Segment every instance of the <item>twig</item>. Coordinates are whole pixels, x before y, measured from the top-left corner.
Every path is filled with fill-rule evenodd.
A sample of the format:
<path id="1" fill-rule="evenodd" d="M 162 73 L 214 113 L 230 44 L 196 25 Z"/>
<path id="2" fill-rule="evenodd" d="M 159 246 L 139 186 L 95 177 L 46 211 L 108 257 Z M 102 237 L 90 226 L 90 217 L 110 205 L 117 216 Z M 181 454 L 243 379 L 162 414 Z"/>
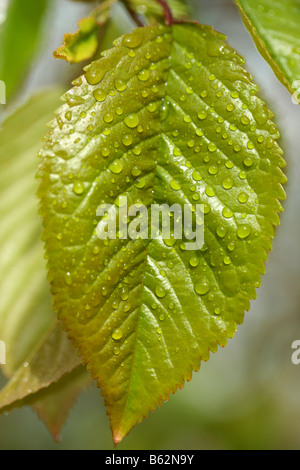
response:
<path id="1" fill-rule="evenodd" d="M 122 0 L 122 2 L 135 23 L 140 27 L 145 27 L 145 25 L 142 21 L 139 16 L 130 6 L 127 0 Z"/>
<path id="2" fill-rule="evenodd" d="M 162 7 L 164 11 L 164 14 L 166 22 L 167 25 L 170 26 L 173 24 L 174 24 L 174 18 L 171 10 L 168 4 L 165 0 L 156 0 Z"/>

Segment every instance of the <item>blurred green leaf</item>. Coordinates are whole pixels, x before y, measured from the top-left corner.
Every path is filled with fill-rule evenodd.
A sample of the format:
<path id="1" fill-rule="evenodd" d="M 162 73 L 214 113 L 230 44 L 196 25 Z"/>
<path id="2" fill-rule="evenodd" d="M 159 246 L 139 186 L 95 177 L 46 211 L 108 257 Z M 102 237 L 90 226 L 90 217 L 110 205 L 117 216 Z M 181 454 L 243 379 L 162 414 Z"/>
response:
<path id="1" fill-rule="evenodd" d="M 299 0 L 236 0 L 246 26 L 252 36 L 259 51 L 272 68 L 278 78 L 283 84 L 294 96 L 297 103 L 300 104 L 300 4 Z"/>
<path id="2" fill-rule="evenodd" d="M 19 368 L 5 387 L 0 391 L 0 411 L 10 406 L 14 403 L 42 389 L 46 388 L 53 383 L 58 381 L 62 376 L 78 367 L 82 363 L 74 352 L 71 342 L 66 338 L 66 334 L 62 331 L 59 323 L 55 320 L 43 338 L 39 340 L 37 345 Z"/>
<path id="3" fill-rule="evenodd" d="M 46 11 L 49 6 L 52 2 L 49 0 L 33 0 L 29 1 L 19 0 L 11 0 L 8 7 L 6 19 L 0 27 L 0 80 L 4 81 L 6 85 L 7 100 L 9 100 L 22 83 L 31 63 L 35 53 L 41 40 L 40 35 Z"/>
<path id="4" fill-rule="evenodd" d="M 58 48 L 54 53 L 54 57 L 58 59 L 62 59 L 72 63 L 78 63 L 93 58 L 100 44 L 100 39 L 105 41 L 105 37 L 107 24 L 110 19 L 110 11 L 112 6 L 118 2 L 118 0 L 104 0 L 94 9 L 88 17 L 84 18 L 78 22 L 79 30 L 73 34 L 69 33 L 65 34 L 63 41 L 63 45 Z M 155 23 L 159 21 L 164 21 L 164 14 L 162 6 L 154 0 L 129 0 L 123 3 L 128 3 L 133 12 L 143 15 L 148 19 L 150 23 Z M 189 10 L 185 0 L 170 0 L 169 4 L 172 10 L 175 20 L 186 19 L 189 17 Z"/>
<path id="5" fill-rule="evenodd" d="M 64 59 L 69 62 L 74 63 L 78 63 L 92 58 L 96 52 L 98 48 L 100 40 L 100 35 L 105 33 L 105 29 L 110 16 L 110 7 L 114 0 L 108 0 L 100 4 L 88 17 L 84 18 L 78 22 L 79 30 L 74 34 L 69 33 L 65 34 L 63 41 L 63 45 L 58 48 L 54 53 L 54 57 L 58 59 Z"/>
<path id="6" fill-rule="evenodd" d="M 83 358 L 101 387 L 106 400 L 115 442 L 119 442 L 135 424 L 182 386 L 219 345 L 224 346 L 235 332 L 256 293 L 267 256 L 282 207 L 279 200 L 285 198 L 282 151 L 276 142 L 280 134 L 271 119 L 273 115 L 256 95 L 258 88 L 244 69 L 244 60 L 224 42 L 225 37 L 206 26 L 187 24 L 139 28 L 117 40 L 113 49 L 104 53 L 103 58 L 87 67 L 85 75 L 74 82 L 77 86 L 64 96 L 65 103 L 59 110 L 41 152 L 40 176 L 42 180 L 39 192 L 45 229 L 44 235 L 55 308 Z M 100 240 L 97 235 L 97 209 L 102 203 L 123 207 L 121 196 L 128 198 L 128 207 L 137 201 L 144 204 L 150 212 L 151 204 L 186 205 L 204 204 L 206 246 L 191 250 L 186 249 L 186 240 L 164 240 L 161 233 L 155 238 Z"/>
<path id="7" fill-rule="evenodd" d="M 19 404 L 20 400 L 57 381 L 64 375 L 78 366 L 81 361 L 74 352 L 71 344 L 56 321 L 48 286 L 42 244 L 40 240 L 41 228 L 36 195 L 37 183 L 35 179 L 37 160 L 36 156 L 47 123 L 53 115 L 52 111 L 59 99 L 61 91 L 46 91 L 34 97 L 24 106 L 6 120 L 0 133 L 0 212 L 2 229 L 0 236 L 0 339 L 6 343 L 6 365 L 2 367 L 5 375 L 12 378 L 0 394 L 0 408 Z M 47 416 L 46 398 L 39 405 L 39 411 L 43 416 Z M 71 387 L 68 383 L 65 394 Z M 50 420 L 56 420 L 53 415 Z"/>
<path id="8" fill-rule="evenodd" d="M 56 441 L 60 441 L 60 432 L 68 416 L 69 412 L 80 393 L 81 393 L 90 386 L 92 382 L 90 374 L 84 366 L 79 366 L 69 373 L 70 374 L 65 375 L 56 383 L 51 384 L 48 388 L 40 391 L 28 399 L 28 404 L 34 407 L 39 416 L 44 422 Z"/>
<path id="9" fill-rule="evenodd" d="M 158 2 L 154 0 L 127 0 L 132 9 L 137 13 L 146 16 L 150 21 L 152 23 L 156 21 L 164 21 L 164 14 L 162 6 Z M 189 7 L 188 6 L 186 0 L 169 0 L 168 3 L 172 11 L 173 16 L 177 20 L 181 20 L 188 19 L 190 15 Z"/>
<path id="10" fill-rule="evenodd" d="M 67 62 L 76 63 L 92 58 L 98 47 L 98 39 L 99 27 L 95 18 L 91 17 L 88 17 L 83 19 L 78 23 L 79 29 L 75 34 L 68 33 L 64 35 L 63 44 L 54 53 L 54 57 L 60 59 L 65 59 Z"/>

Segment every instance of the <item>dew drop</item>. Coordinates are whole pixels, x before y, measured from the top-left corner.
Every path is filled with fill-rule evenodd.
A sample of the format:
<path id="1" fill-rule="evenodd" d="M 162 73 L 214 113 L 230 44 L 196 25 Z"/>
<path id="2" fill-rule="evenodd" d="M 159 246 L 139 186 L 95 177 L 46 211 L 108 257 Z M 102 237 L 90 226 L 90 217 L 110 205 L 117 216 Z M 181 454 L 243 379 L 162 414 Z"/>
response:
<path id="1" fill-rule="evenodd" d="M 139 73 L 138 78 L 140 81 L 145 82 L 150 79 L 150 74 L 148 70 L 144 70 Z"/>
<path id="2" fill-rule="evenodd" d="M 166 296 L 166 292 L 164 288 L 165 287 L 159 286 L 157 286 L 155 290 L 155 292 L 157 296 L 157 297 L 162 298 Z"/>
<path id="3" fill-rule="evenodd" d="M 219 170 L 217 166 L 210 166 L 208 170 L 209 174 L 214 175 L 216 175 L 217 174 Z"/>
<path id="4" fill-rule="evenodd" d="M 127 88 L 127 83 L 120 79 L 116 79 L 118 80 L 115 80 L 114 84 L 117 91 L 122 92 Z"/>
<path id="5" fill-rule="evenodd" d="M 228 160 L 225 164 L 226 168 L 231 169 L 234 167 L 234 163 L 232 161 Z"/>
<path id="6" fill-rule="evenodd" d="M 213 153 L 214 152 L 218 149 L 217 148 L 216 144 L 215 144 L 212 142 L 210 142 L 208 146 L 208 150 Z"/>
<path id="7" fill-rule="evenodd" d="M 192 257 L 189 262 L 192 267 L 197 267 L 199 263 L 199 262 L 198 258 L 194 257 Z"/>
<path id="8" fill-rule="evenodd" d="M 192 176 L 195 181 L 200 181 L 202 180 L 202 176 L 195 170 L 194 169 Z"/>
<path id="9" fill-rule="evenodd" d="M 102 152 L 101 152 L 103 157 L 106 158 L 108 157 L 110 153 L 110 149 L 106 147 L 105 146 L 102 150 Z"/>
<path id="10" fill-rule="evenodd" d="M 238 99 L 239 97 L 239 93 L 236 91 L 232 91 L 231 93 L 231 97 L 234 99 Z"/>
<path id="11" fill-rule="evenodd" d="M 204 111 L 200 111 L 198 115 L 198 118 L 201 120 L 205 120 L 207 117 L 208 116 L 207 111 L 203 110 Z"/>
<path id="12" fill-rule="evenodd" d="M 211 211 L 211 206 L 208 204 L 204 204 L 203 209 L 203 213 L 206 215 L 210 213 Z"/>
<path id="13" fill-rule="evenodd" d="M 124 137 L 123 135 L 122 141 L 125 146 L 130 146 L 133 142 L 133 137 L 130 135 L 125 135 Z"/>
<path id="14" fill-rule="evenodd" d="M 228 112 L 231 112 L 235 110 L 235 105 L 231 103 L 229 103 L 226 108 Z"/>
<path id="15" fill-rule="evenodd" d="M 112 336 L 112 339 L 116 340 L 114 341 L 118 341 L 123 337 L 123 333 L 121 329 L 119 328 L 115 328 L 117 329 L 114 329 L 111 336 Z"/>
<path id="16" fill-rule="evenodd" d="M 240 225 L 237 230 L 237 236 L 241 239 L 245 239 L 249 237 L 252 231 L 252 229 L 250 225 L 246 224 L 242 225 Z"/>
<path id="17" fill-rule="evenodd" d="M 233 251 L 235 250 L 236 246 L 235 242 L 232 241 L 228 243 L 227 248 L 228 250 L 232 252 Z"/>
<path id="18" fill-rule="evenodd" d="M 122 44 L 124 46 L 131 49 L 137 48 L 141 43 L 142 41 L 142 37 L 136 34 L 132 35 L 128 35 L 123 37 Z"/>
<path id="19" fill-rule="evenodd" d="M 250 124 L 250 121 L 248 117 L 246 116 L 242 116 L 241 119 L 241 123 L 246 126 Z"/>
<path id="20" fill-rule="evenodd" d="M 222 212 L 223 216 L 226 218 L 231 218 L 233 217 L 233 213 L 232 210 L 226 207 L 225 207 Z"/>
<path id="21" fill-rule="evenodd" d="M 77 195 L 79 195 L 83 194 L 85 187 L 84 189 L 84 184 L 81 182 L 75 182 L 73 185 L 73 192 Z"/>
<path id="22" fill-rule="evenodd" d="M 223 259 L 223 263 L 228 266 L 229 265 L 232 263 L 230 258 L 227 256 L 226 255 Z"/>
<path id="23" fill-rule="evenodd" d="M 161 121 L 163 121 L 167 119 L 169 111 L 169 108 L 168 103 L 164 102 L 163 102 L 160 108 L 160 117 Z"/>
<path id="24" fill-rule="evenodd" d="M 206 186 L 205 191 L 206 195 L 210 197 L 214 197 L 215 196 L 215 192 L 213 188 L 210 186 Z"/>
<path id="25" fill-rule="evenodd" d="M 224 238 L 225 237 L 227 233 L 227 229 L 223 226 L 218 226 L 216 230 L 217 235 L 221 238 Z"/>
<path id="26" fill-rule="evenodd" d="M 70 272 L 67 272 L 64 277 L 65 282 L 68 286 L 72 285 L 72 277 Z"/>
<path id="27" fill-rule="evenodd" d="M 197 128 L 195 132 L 198 137 L 200 137 L 204 136 L 204 134 L 202 130 L 198 128 Z"/>
<path id="28" fill-rule="evenodd" d="M 232 178 L 229 177 L 224 179 L 222 184 L 224 189 L 228 190 L 232 188 L 234 184 L 234 182 Z"/>
<path id="29" fill-rule="evenodd" d="M 139 118 L 137 114 L 132 114 L 128 116 L 124 119 L 124 121 L 127 127 L 132 128 L 134 128 L 138 126 L 139 122 Z"/>
<path id="30" fill-rule="evenodd" d="M 265 140 L 263 135 L 259 135 L 257 139 L 257 140 L 259 143 L 263 143 L 264 141 Z"/>
<path id="31" fill-rule="evenodd" d="M 120 159 L 116 159 L 109 165 L 109 169 L 112 173 L 117 174 L 121 173 L 123 169 L 123 164 L 121 160 Z"/>
<path id="32" fill-rule="evenodd" d="M 107 95 L 106 94 L 102 89 L 99 88 L 95 90 L 93 94 L 95 99 L 97 100 L 95 101 L 101 102 L 105 101 Z"/>
<path id="33" fill-rule="evenodd" d="M 113 113 L 111 112 L 107 112 L 104 116 L 103 118 L 104 122 L 109 123 L 111 123 L 113 121 L 114 117 Z"/>
<path id="34" fill-rule="evenodd" d="M 186 115 L 184 117 L 184 122 L 187 123 L 191 123 L 192 122 L 192 118 L 190 116 Z"/>
<path id="35" fill-rule="evenodd" d="M 134 166 L 131 171 L 132 175 L 136 177 L 138 177 L 141 173 L 141 169 L 139 167 L 135 166 Z"/>
<path id="36" fill-rule="evenodd" d="M 173 179 L 170 184 L 171 188 L 176 191 L 180 190 L 182 186 L 175 180 Z"/>
<path id="37" fill-rule="evenodd" d="M 146 108 L 149 112 L 154 113 L 157 109 L 157 105 L 154 101 L 153 103 L 149 103 Z"/>
<path id="38" fill-rule="evenodd" d="M 239 194 L 238 197 L 238 201 L 243 204 L 247 203 L 249 199 L 249 196 L 244 192 L 243 192 Z"/>
<path id="39" fill-rule="evenodd" d="M 197 282 L 194 287 L 195 291 L 198 295 L 204 296 L 205 295 L 210 291 L 210 287 L 208 283 L 206 282 Z"/>
<path id="40" fill-rule="evenodd" d="M 131 308 L 131 304 L 127 303 L 124 305 L 123 311 L 125 312 L 125 313 L 129 311 Z"/>
<path id="41" fill-rule="evenodd" d="M 144 177 L 143 177 L 139 179 L 134 183 L 135 187 L 138 187 L 136 188 L 141 189 L 145 187 L 146 181 Z"/>
<path id="42" fill-rule="evenodd" d="M 254 117 L 257 123 L 262 126 L 267 122 L 268 118 L 268 114 L 264 112 L 262 112 L 262 113 L 254 115 Z"/>

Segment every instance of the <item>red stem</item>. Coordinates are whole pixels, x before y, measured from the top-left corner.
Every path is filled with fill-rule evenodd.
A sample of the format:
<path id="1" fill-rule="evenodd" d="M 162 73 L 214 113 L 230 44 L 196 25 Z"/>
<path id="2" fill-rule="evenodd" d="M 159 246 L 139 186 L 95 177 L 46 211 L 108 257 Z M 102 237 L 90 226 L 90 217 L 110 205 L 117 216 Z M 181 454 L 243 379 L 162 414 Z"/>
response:
<path id="1" fill-rule="evenodd" d="M 142 21 L 139 16 L 130 6 L 127 0 L 121 0 L 121 1 L 124 5 L 130 15 L 135 23 L 136 23 L 138 27 L 144 27 L 145 25 Z"/>
<path id="2" fill-rule="evenodd" d="M 162 7 L 164 11 L 164 14 L 166 22 L 167 25 L 170 26 L 173 24 L 174 24 L 174 18 L 171 10 L 168 4 L 165 0 L 156 0 Z"/>

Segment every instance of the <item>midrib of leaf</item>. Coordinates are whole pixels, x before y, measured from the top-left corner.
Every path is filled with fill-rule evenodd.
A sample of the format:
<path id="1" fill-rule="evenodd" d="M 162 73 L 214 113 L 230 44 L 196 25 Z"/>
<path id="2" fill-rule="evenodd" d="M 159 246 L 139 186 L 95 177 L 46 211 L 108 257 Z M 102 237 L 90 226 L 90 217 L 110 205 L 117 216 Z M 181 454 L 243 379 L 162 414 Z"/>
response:
<path id="1" fill-rule="evenodd" d="M 149 262 L 148 253 L 148 245 L 145 250 L 145 258 L 141 284 L 141 298 L 140 305 L 138 313 L 135 337 L 135 343 L 129 382 L 124 410 L 123 415 L 120 419 L 120 430 L 127 408 L 127 406 L 131 390 L 131 384 L 133 376 L 134 366 L 135 362 L 136 346 L 138 337 L 138 333 L 140 322 L 140 316 L 141 310 L 143 303 L 144 290 L 145 274 Z M 156 176 L 158 165 L 158 158 L 157 158 L 155 167 L 153 173 L 154 186 L 153 189 L 153 196 L 151 204 L 155 203 L 155 195 L 158 183 Z M 169 64 L 166 79 L 166 83 L 168 85 L 170 71 L 172 66 L 172 51 L 174 43 L 174 40 L 172 36 L 171 51 L 168 60 Z M 162 138 L 164 137 L 163 128 L 162 122 L 160 120 L 160 131 L 157 136 L 161 139 L 158 154 L 160 153 L 162 142 Z M 114 435 L 114 439 L 115 443 L 122 439 L 122 433 L 118 438 L 118 434 L 115 430 Z M 165 104 L 167 95 L 167 85 L 166 86 L 166 97 L 162 99 L 162 105 Z M 149 246 L 149 240 L 148 243 Z"/>
<path id="2" fill-rule="evenodd" d="M 191 378 L 192 370 L 198 370 L 201 360 L 206 360 L 233 335 L 255 293 L 264 265 L 281 209 L 278 199 L 285 198 L 280 183 L 286 181 L 279 168 L 284 165 L 278 145 L 272 140 L 272 151 L 266 145 L 267 139 L 278 139 L 278 129 L 272 129 L 271 114 L 260 100 L 254 96 L 259 91 L 243 68 L 244 61 L 224 43 L 224 37 L 205 26 L 177 25 L 172 28 L 143 28 L 129 36 L 141 35 L 144 43 L 136 49 L 134 58 L 128 59 L 127 50 L 121 47 L 122 40 L 98 62 L 91 65 L 73 93 L 83 97 L 84 102 L 73 110 L 72 122 L 68 124 L 64 118 L 69 109 L 67 102 L 59 111 L 60 127 L 53 120 L 52 133 L 41 152 L 42 159 L 41 172 L 43 179 L 40 190 L 45 228 L 44 237 L 48 254 L 55 304 L 60 317 L 102 389 L 108 406 L 115 442 L 119 442 L 133 425 Z M 191 270 L 189 263 L 191 254 L 181 251 L 177 244 L 173 251 L 160 240 L 126 242 L 122 253 L 120 241 L 111 240 L 107 246 L 101 245 L 101 257 L 93 258 L 92 249 L 100 244 L 94 233 L 93 219 L 102 198 L 112 204 L 123 193 L 129 196 L 129 203 L 140 196 L 147 208 L 154 202 L 195 204 L 194 194 L 199 195 L 199 202 L 211 205 L 211 211 L 206 220 L 208 250 L 197 254 L 201 270 Z M 145 85 L 138 82 L 134 66 L 149 70 L 144 58 L 147 51 L 152 51 L 151 62 L 156 64 L 157 71 Z M 195 294 L 195 283 L 205 278 L 216 294 L 214 299 L 201 298 Z M 125 127 L 124 117 L 133 113 L 137 114 L 144 129 L 141 136 Z M 80 197 L 75 196 L 67 176 L 70 171 L 77 172 L 86 189 Z M 134 186 L 139 177 L 125 179 L 137 161 L 141 167 L 145 183 L 142 191 Z M 117 290 L 123 281 L 128 281 L 130 309 L 125 312 Z M 239 241 L 236 236 L 237 226 L 244 223 L 251 224 L 252 234 L 247 241 Z M 123 103 L 123 117 L 115 116 L 110 124 L 103 124 L 104 114 Z M 127 92 L 110 94 L 116 78 L 126 80 Z M 242 189 L 248 193 L 253 211 L 237 202 L 237 196 Z M 202 160 L 207 154 L 218 167 L 218 179 L 208 173 L 209 166 Z M 105 104 L 96 103 L 92 93 L 99 88 L 104 89 L 108 97 Z M 124 166 L 121 174 L 112 175 L 108 167 L 122 157 Z M 94 85 L 87 83 L 94 71 L 106 71 L 107 76 Z M 121 343 L 112 343 L 111 334 L 115 327 L 122 328 L 124 334 Z M 223 177 L 230 175 L 234 179 L 233 191 L 229 192 L 222 188 Z M 65 198 L 68 205 L 66 213 L 53 208 L 52 200 L 60 202 Z M 217 238 L 216 227 L 223 224 L 229 233 L 225 240 Z M 160 105 L 168 102 L 169 114 L 166 120 L 161 120 Z M 170 189 L 170 181 L 178 178 L 183 188 L 177 192 Z M 133 137 L 133 143 L 124 149 L 121 138 L 127 133 Z M 71 130 L 81 136 L 81 142 L 68 144 Z M 155 293 L 156 286 L 164 286 L 168 295 L 161 299 Z M 228 240 L 234 240 L 238 246 L 235 253 L 226 251 Z M 71 271 L 73 286 L 65 286 L 64 274 Z M 232 208 L 233 216 L 227 219 L 221 214 L 224 207 Z M 244 168 L 245 157 L 253 157 L 253 169 Z M 224 254 L 228 255 L 231 265 L 219 264 Z M 106 142 L 102 133 L 106 126 L 112 132 Z M 101 152 L 107 145 L 110 149 L 109 157 L 102 158 Z M 202 182 L 197 182 L 192 176 L 195 170 L 202 175 Z M 207 184 L 215 189 L 215 197 L 206 194 Z M 226 104 L 235 104 L 235 113 L 226 112 Z M 211 155 L 207 149 L 210 142 L 218 145 Z M 207 120 L 200 120 L 196 114 L 206 110 Z M 160 323 L 158 309 L 165 313 L 165 324 Z M 217 47 L 224 47 L 224 51 L 215 57 L 215 42 Z M 55 184 L 50 181 L 49 174 L 60 175 Z M 135 159 L 134 152 L 141 143 L 142 153 Z M 188 92 L 189 78 L 194 78 L 192 93 Z M 139 99 L 143 89 L 149 92 L 147 99 Z M 241 125 L 240 118 L 249 117 L 249 125 Z M 264 143 L 259 146 L 255 139 L 262 134 Z M 115 357 L 112 349 L 120 344 L 120 351 Z M 155 95 L 151 93 L 153 82 L 159 90 Z M 225 164 L 231 160 L 234 165 L 229 172 Z M 223 315 L 214 314 L 213 309 L 219 306 Z M 87 294 L 83 289 L 83 279 L 90 290 Z M 149 103 L 156 105 L 150 117 Z M 104 298 L 100 295 L 103 287 L 108 291 Z M 157 36 L 167 34 L 162 41 L 156 41 Z M 247 171 L 246 176 L 239 179 L 241 170 Z M 188 148 L 187 143 L 193 138 L 196 142 Z M 222 88 L 222 100 L 215 95 Z M 172 270 L 166 263 L 166 258 L 173 263 Z M 187 183 L 197 186 L 193 193 Z M 196 128 L 204 133 L 196 138 Z M 151 305 L 154 299 L 157 304 L 155 312 Z M 205 96 L 199 96 L 204 89 L 209 93 Z M 60 231 L 61 241 L 57 242 L 56 235 Z M 191 119 L 183 124 L 185 114 Z M 238 143 L 241 150 L 232 151 Z M 72 268 L 72 259 L 76 261 L 76 268 Z M 230 93 L 239 91 L 234 99 Z M 64 216 L 68 222 L 67 229 L 63 221 Z M 80 222 L 75 224 L 74 213 Z M 207 47 L 212 51 L 208 58 Z"/>

